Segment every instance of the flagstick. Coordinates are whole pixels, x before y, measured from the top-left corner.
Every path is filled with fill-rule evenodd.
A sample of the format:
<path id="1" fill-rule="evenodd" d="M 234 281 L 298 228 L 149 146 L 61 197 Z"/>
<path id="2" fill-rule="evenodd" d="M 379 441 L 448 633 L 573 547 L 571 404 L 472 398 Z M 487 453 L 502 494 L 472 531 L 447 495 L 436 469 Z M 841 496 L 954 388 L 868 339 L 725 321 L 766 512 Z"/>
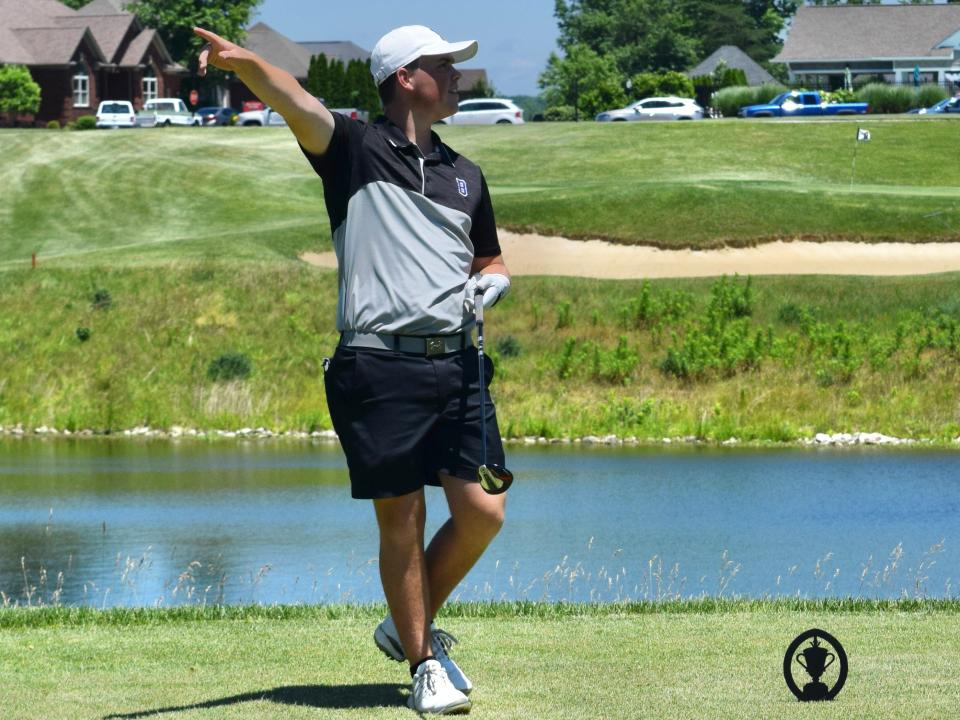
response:
<path id="1" fill-rule="evenodd" d="M 854 154 L 853 156 L 851 178 L 850 185 L 850 189 L 853 190 L 856 163 L 857 151 L 859 143 L 859 130 L 858 128 L 855 140 Z"/>

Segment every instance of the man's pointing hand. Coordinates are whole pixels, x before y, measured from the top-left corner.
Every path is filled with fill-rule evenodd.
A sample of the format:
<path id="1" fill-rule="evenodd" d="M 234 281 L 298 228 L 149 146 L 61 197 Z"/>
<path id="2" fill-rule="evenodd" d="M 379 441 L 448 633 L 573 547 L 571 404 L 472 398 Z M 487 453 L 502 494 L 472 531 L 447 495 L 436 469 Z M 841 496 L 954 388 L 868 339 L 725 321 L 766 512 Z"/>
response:
<path id="1" fill-rule="evenodd" d="M 202 77 L 206 75 L 208 64 L 226 71 L 236 71 L 236 61 L 250 57 L 251 53 L 243 48 L 205 29 L 194 27 L 193 32 L 204 39 L 207 43 L 203 48 L 199 56 L 198 74 Z"/>

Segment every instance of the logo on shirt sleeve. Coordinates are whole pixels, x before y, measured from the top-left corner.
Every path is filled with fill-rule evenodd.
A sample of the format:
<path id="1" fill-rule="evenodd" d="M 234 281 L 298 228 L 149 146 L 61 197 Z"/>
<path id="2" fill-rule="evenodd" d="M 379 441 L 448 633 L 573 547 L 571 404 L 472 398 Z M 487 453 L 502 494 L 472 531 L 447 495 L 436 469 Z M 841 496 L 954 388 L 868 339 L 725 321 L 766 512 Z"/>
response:
<path id="1" fill-rule="evenodd" d="M 468 197 L 468 188 L 465 180 L 460 178 L 456 178 L 457 187 L 460 195 L 464 197 Z"/>

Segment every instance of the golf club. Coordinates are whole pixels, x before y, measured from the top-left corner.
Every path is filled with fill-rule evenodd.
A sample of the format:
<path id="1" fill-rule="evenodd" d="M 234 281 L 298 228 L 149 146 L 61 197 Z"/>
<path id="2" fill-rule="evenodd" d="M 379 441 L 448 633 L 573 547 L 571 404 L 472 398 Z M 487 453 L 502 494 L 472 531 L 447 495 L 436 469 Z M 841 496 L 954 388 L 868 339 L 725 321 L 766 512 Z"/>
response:
<path id="1" fill-rule="evenodd" d="M 474 298 L 474 302 L 477 330 L 477 339 L 479 366 L 479 378 L 481 397 L 481 451 L 482 463 L 478 469 L 478 479 L 481 486 L 488 494 L 496 495 L 507 491 L 513 481 L 513 474 L 507 469 L 500 465 L 487 463 L 486 392 L 484 359 L 483 316 L 483 291 L 478 289 Z"/>

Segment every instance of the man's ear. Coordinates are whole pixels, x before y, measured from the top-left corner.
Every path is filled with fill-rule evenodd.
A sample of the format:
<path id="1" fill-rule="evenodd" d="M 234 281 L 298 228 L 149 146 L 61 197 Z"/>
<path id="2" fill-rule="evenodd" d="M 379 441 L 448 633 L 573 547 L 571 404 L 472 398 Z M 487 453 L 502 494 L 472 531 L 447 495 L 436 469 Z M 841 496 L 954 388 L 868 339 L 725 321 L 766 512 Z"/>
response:
<path id="1" fill-rule="evenodd" d="M 397 82 L 398 86 L 408 91 L 413 89 L 413 85 L 412 76 L 414 71 L 411 71 L 404 67 L 401 67 L 396 73 Z"/>

